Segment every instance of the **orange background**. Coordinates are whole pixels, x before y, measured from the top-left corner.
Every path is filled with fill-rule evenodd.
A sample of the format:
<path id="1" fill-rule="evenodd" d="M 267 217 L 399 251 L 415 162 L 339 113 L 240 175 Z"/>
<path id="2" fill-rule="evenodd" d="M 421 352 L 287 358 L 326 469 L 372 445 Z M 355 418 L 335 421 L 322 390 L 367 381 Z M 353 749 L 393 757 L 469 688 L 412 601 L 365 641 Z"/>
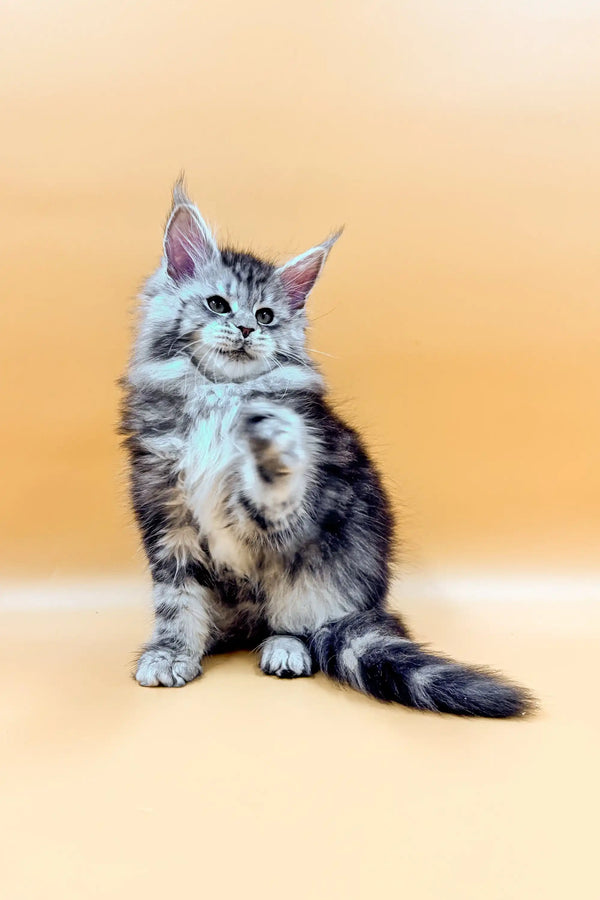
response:
<path id="1" fill-rule="evenodd" d="M 171 184 L 183 167 L 197 205 L 227 238 L 282 257 L 304 250 L 341 223 L 348 226 L 312 299 L 313 347 L 333 356 L 317 356 L 352 422 L 360 423 L 404 512 L 407 555 L 414 565 L 589 567 L 595 564 L 600 536 L 598 222 L 600 170 L 599 7 L 588 2 L 368 2 L 364 0 L 201 4 L 104 0 L 103 4 L 5 2 L 0 13 L 1 173 L 3 510 L 0 525 L 0 563 L 5 574 L 140 570 L 142 561 L 128 511 L 116 426 L 118 398 L 115 380 L 124 368 L 129 345 L 132 302 L 139 283 L 157 262 Z"/>
<path id="2" fill-rule="evenodd" d="M 2 895 L 12 900 L 92 900 L 207 896 L 297 900 L 410 896 L 414 900 L 597 899 L 598 713 L 600 490 L 600 305 L 598 301 L 600 146 L 600 6 L 596 0 L 226 0 L 182 2 L 163 0 L 4 0 L 0 5 L 0 359 L 2 363 L 0 550 L 0 797 Z M 362 427 L 402 510 L 407 563 L 419 572 L 392 592 L 417 638 L 461 660 L 496 667 L 536 692 L 542 709 L 531 721 L 468 721 L 387 706 L 317 678 L 286 681 L 261 676 L 250 653 L 208 659 L 203 677 L 180 691 L 141 689 L 129 676 L 134 649 L 149 635 L 150 595 L 127 502 L 123 459 L 115 432 L 119 397 L 115 382 L 127 362 L 134 295 L 158 260 L 172 183 L 183 167 L 197 205 L 225 238 L 284 258 L 307 248 L 344 222 L 346 229 L 311 300 L 314 327 L 310 341 L 347 416 Z"/>

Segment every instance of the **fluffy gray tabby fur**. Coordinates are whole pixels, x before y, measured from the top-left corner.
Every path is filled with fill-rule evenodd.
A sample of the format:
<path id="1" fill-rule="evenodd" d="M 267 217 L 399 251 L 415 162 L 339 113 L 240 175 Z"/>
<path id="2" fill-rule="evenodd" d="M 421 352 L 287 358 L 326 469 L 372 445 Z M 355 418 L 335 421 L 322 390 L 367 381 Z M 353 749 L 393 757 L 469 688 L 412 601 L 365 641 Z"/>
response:
<path id="1" fill-rule="evenodd" d="M 358 435 L 337 416 L 328 403 L 323 378 L 307 354 L 305 303 L 338 234 L 282 266 L 218 245 L 204 220 L 178 183 L 166 229 L 162 262 L 143 290 L 137 337 L 126 377 L 122 427 L 130 459 L 132 500 L 153 579 L 154 630 L 138 661 L 136 677 L 141 686 L 181 686 L 200 675 L 204 655 L 237 647 L 258 649 L 263 672 L 281 677 L 307 676 L 318 669 L 375 697 L 419 708 L 468 715 L 504 717 L 522 714 L 531 706 L 527 692 L 498 676 L 430 653 L 413 642 L 400 618 L 386 610 L 393 542 L 391 511 L 382 483 Z"/>

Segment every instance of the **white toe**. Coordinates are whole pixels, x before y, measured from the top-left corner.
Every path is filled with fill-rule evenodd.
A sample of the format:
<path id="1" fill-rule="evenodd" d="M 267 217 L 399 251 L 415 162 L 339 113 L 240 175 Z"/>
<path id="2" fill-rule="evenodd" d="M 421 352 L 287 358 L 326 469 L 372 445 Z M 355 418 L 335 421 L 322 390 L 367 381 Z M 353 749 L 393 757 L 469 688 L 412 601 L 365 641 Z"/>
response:
<path id="1" fill-rule="evenodd" d="M 152 686 L 181 687 L 198 676 L 201 672 L 200 660 L 190 656 L 185 656 L 166 649 L 158 648 L 148 648 L 139 659 L 135 678 L 141 686 Z"/>
<path id="2" fill-rule="evenodd" d="M 260 663 L 261 670 L 267 674 L 283 677 L 306 676 L 312 674 L 312 663 L 310 654 L 304 643 L 297 638 L 286 636 L 274 636 L 267 639 L 263 645 Z"/>

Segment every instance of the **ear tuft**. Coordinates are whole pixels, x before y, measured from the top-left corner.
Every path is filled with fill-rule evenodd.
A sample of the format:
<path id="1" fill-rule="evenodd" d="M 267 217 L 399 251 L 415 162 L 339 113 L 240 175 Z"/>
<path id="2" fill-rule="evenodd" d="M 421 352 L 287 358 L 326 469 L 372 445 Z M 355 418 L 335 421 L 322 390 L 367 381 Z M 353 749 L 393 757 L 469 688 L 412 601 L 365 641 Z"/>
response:
<path id="1" fill-rule="evenodd" d="M 327 249 L 327 254 L 333 246 L 342 235 L 346 226 L 341 226 L 338 230 L 331 234 L 329 238 L 324 241 L 321 246 Z"/>
<path id="2" fill-rule="evenodd" d="M 173 191 L 173 207 L 166 227 L 164 241 L 164 252 L 167 263 L 167 272 L 174 281 L 178 282 L 185 278 L 193 277 L 197 269 L 219 254 L 215 240 L 208 226 L 186 194 L 182 176 L 175 185 Z"/>
<path id="3" fill-rule="evenodd" d="M 277 271 L 283 285 L 290 307 L 295 311 L 304 307 L 307 298 L 321 272 L 330 250 L 333 245 L 342 234 L 343 229 L 340 229 L 323 243 L 296 257 L 281 267 Z"/>
<path id="4" fill-rule="evenodd" d="M 193 206 L 192 202 L 187 193 L 185 182 L 185 173 L 182 171 L 179 176 L 173 187 L 173 200 L 172 209 L 175 209 L 177 206 L 182 205 Z"/>

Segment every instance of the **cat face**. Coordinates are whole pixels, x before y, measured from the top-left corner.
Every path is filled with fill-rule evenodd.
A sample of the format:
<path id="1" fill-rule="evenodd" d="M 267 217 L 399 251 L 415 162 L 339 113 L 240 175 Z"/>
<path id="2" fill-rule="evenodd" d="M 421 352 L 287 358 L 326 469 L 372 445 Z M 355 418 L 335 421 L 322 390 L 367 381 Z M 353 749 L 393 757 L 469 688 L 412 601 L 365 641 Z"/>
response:
<path id="1" fill-rule="evenodd" d="M 166 336 L 177 353 L 187 353 L 205 374 L 214 379 L 239 381 L 255 377 L 287 362 L 305 362 L 306 299 L 321 271 L 330 249 L 339 234 L 279 267 L 247 253 L 218 248 L 212 233 L 198 211 L 178 186 L 175 193 L 173 210 L 166 227 L 164 242 L 163 275 L 176 321 Z"/>

